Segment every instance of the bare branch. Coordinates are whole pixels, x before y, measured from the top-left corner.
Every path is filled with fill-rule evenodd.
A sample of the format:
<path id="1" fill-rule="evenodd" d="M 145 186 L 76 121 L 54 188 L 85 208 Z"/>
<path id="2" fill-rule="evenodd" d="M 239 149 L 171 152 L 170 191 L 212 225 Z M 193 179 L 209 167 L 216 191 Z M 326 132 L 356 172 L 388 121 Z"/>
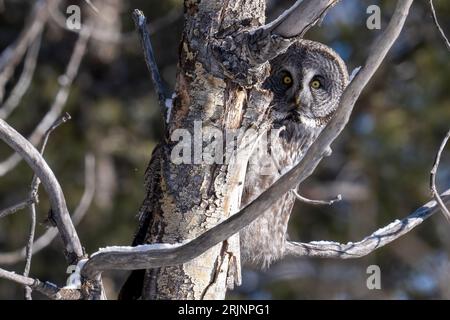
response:
<path id="1" fill-rule="evenodd" d="M 40 154 L 43 156 L 50 136 L 53 131 L 62 124 L 66 122 L 71 119 L 71 118 L 70 114 L 66 112 L 63 116 L 56 120 L 54 124 L 47 130 L 44 136 L 44 139 L 40 150 Z M 37 197 L 40 181 L 36 175 L 37 174 L 34 174 L 31 185 L 31 191 L 30 193 L 32 197 L 35 196 Z"/>
<path id="2" fill-rule="evenodd" d="M 439 23 L 437 17 L 433 3 L 433 0 L 429 0 L 429 2 L 431 10 L 434 23 L 436 26 L 439 32 L 439 33 L 443 40 L 448 50 L 450 51 L 450 43 Z"/>
<path id="3" fill-rule="evenodd" d="M 435 213 L 439 211 L 440 207 L 435 201 L 430 201 L 405 218 L 393 222 L 385 227 L 378 230 L 359 242 L 343 244 L 335 242 L 325 241 L 316 241 L 308 243 L 287 242 L 286 249 L 286 256 L 294 256 L 298 257 L 302 256 L 345 259 L 352 258 L 357 258 L 365 256 L 399 238 L 409 232 L 428 218 Z M 443 200 L 450 205 L 450 188 L 442 194 Z"/>
<path id="4" fill-rule="evenodd" d="M 5 119 L 14 111 L 19 104 L 22 98 L 28 89 L 31 83 L 35 70 L 36 66 L 42 38 L 42 32 L 36 39 L 30 48 L 25 59 L 23 70 L 21 75 L 16 85 L 12 90 L 10 95 L 0 109 L 0 118 Z"/>
<path id="5" fill-rule="evenodd" d="M 69 62 L 66 69 L 65 74 L 59 77 L 60 87 L 56 95 L 52 105 L 42 120 L 35 129 L 28 139 L 33 145 L 37 145 L 41 140 L 49 128 L 53 125 L 60 115 L 67 101 L 69 94 L 71 85 L 78 72 L 82 59 L 86 51 L 87 43 L 90 35 L 89 32 L 90 29 L 85 29 L 85 32 L 81 33 L 78 39 Z M 16 153 L 0 163 L 0 176 L 4 175 L 16 167 L 21 160 L 21 157 Z"/>
<path id="6" fill-rule="evenodd" d="M 30 229 L 26 248 L 26 261 L 24 269 L 23 276 L 27 277 L 29 274 L 31 266 L 32 254 L 33 256 L 32 248 L 34 240 L 35 235 L 36 223 L 36 206 L 33 202 L 29 208 L 30 212 L 30 222 L 31 220 L 29 231 Z M 31 294 L 33 289 L 29 286 L 25 286 L 25 299 L 28 300 L 32 300 Z"/>
<path id="7" fill-rule="evenodd" d="M 20 154 L 32 169 L 37 176 L 42 182 L 46 191 L 49 196 L 52 207 L 52 212 L 65 247 L 65 252 L 67 260 L 71 264 L 82 258 L 84 254 L 82 247 L 75 229 L 70 218 L 61 186 L 52 171 L 39 152 L 34 148 L 32 144 L 28 141 L 4 121 L 0 119 L 0 138 L 19 154 Z"/>
<path id="8" fill-rule="evenodd" d="M 36 207 L 34 201 L 30 207 L 30 216 L 31 220 L 30 229 L 28 240 L 25 249 L 26 262 L 23 274 L 24 276 L 28 276 L 30 271 L 31 266 L 31 262 L 33 254 L 33 246 L 35 234 L 36 222 Z M 66 122 L 70 119 L 70 115 L 67 113 L 55 122 L 47 131 L 45 135 L 44 140 L 41 147 L 40 154 L 43 156 L 50 134 L 60 125 Z M 37 197 L 40 181 L 34 173 L 32 180 L 31 185 L 30 197 Z M 26 285 L 25 290 L 25 300 L 32 300 L 32 288 Z"/>
<path id="9" fill-rule="evenodd" d="M 307 1 L 299 0 L 274 21 L 263 27 L 265 29 L 271 30 L 271 33 L 286 38 L 301 36 L 310 28 L 319 22 L 330 8 L 337 4 L 338 0 L 323 0 Z M 321 8 L 318 15 L 317 12 L 317 8 Z"/>
<path id="10" fill-rule="evenodd" d="M 436 186 L 436 177 L 441 158 L 442 154 L 443 151 L 450 137 L 450 130 L 449 130 L 446 135 L 441 144 L 436 155 L 434 163 L 432 169 L 430 173 L 430 189 L 433 196 L 441 208 L 442 212 L 446 219 L 450 222 L 450 213 L 448 209 L 439 195 L 439 193 Z"/>
<path id="11" fill-rule="evenodd" d="M 369 56 L 365 65 L 346 89 L 341 99 L 339 107 L 333 118 L 307 152 L 301 162 L 284 175 L 269 188 L 248 205 L 237 213 L 201 235 L 187 244 L 174 248 L 157 250 L 153 248 L 149 249 L 135 250 L 131 252 L 116 251 L 100 252 L 88 260 L 81 272 L 86 279 L 99 279 L 101 272 L 108 269 L 120 269 L 125 270 L 144 269 L 182 264 L 196 257 L 218 243 L 227 239 L 260 216 L 278 199 L 310 175 L 328 149 L 330 145 L 346 125 L 354 105 L 362 90 L 376 71 L 390 48 L 396 40 L 402 29 L 413 0 L 399 0 L 391 21 L 383 33 L 372 45 Z"/>
<path id="12" fill-rule="evenodd" d="M 31 278 L 16 274 L 17 273 L 7 271 L 0 268 L 0 278 L 6 279 L 26 286 L 32 286 L 34 285 L 36 280 Z"/>
<path id="13" fill-rule="evenodd" d="M 31 278 L 26 276 L 19 275 L 13 272 L 7 271 L 0 268 L 0 277 L 7 280 L 12 281 L 21 285 L 27 286 L 45 295 L 49 298 L 53 300 L 79 300 L 81 296 L 79 290 L 69 289 L 60 288 L 52 283 L 48 282 L 41 282 L 40 280 Z"/>
<path id="14" fill-rule="evenodd" d="M 9 207 L 1 211 L 0 212 L 0 218 L 3 218 L 16 212 L 24 209 L 31 205 L 31 204 L 35 203 L 36 199 L 35 197 L 30 196 L 29 198 L 19 203 Z"/>
<path id="15" fill-rule="evenodd" d="M 292 189 L 291 191 L 299 201 L 303 202 L 307 204 L 314 205 L 331 205 L 342 200 L 342 198 L 341 194 L 338 194 L 334 199 L 328 200 L 315 200 L 309 199 L 299 194 L 296 189 Z"/>
<path id="16" fill-rule="evenodd" d="M 85 158 L 85 185 L 83 194 L 79 203 L 71 217 L 74 225 L 77 226 L 82 220 L 86 214 L 94 198 L 96 185 L 95 158 L 92 154 L 87 154 Z M 36 254 L 49 245 L 58 235 L 58 229 L 55 227 L 51 227 L 33 243 L 32 254 Z M 26 255 L 26 248 L 22 248 L 8 253 L 0 253 L 0 264 L 5 265 L 11 265 L 23 260 Z"/>
<path id="17" fill-rule="evenodd" d="M 165 122 L 168 117 L 166 114 L 166 98 L 165 91 L 159 71 L 154 55 L 149 32 L 146 19 L 142 11 L 136 9 L 133 13 L 133 18 L 136 28 L 139 33 L 142 47 L 143 47 L 145 59 L 148 68 L 151 74 L 152 79 L 155 90 L 158 96 L 159 103 Z"/>

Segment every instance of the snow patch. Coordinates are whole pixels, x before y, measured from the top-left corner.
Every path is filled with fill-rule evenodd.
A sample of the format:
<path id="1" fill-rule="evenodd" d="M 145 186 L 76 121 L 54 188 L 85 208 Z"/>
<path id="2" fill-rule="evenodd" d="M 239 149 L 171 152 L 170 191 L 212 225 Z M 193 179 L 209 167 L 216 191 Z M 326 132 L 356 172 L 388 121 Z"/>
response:
<path id="1" fill-rule="evenodd" d="M 67 280 L 66 285 L 63 289 L 80 289 L 81 287 L 81 276 L 80 274 L 81 270 L 85 264 L 88 260 L 89 259 L 83 259 L 78 262 L 76 266 L 72 265 L 68 267 L 66 273 L 70 274 L 69 278 Z"/>
<path id="2" fill-rule="evenodd" d="M 167 98 L 165 101 L 165 105 L 167 109 L 166 119 L 166 123 L 169 123 L 170 121 L 173 105 L 173 100 L 175 99 L 176 95 L 174 92 L 171 97 L 172 98 Z"/>
<path id="3" fill-rule="evenodd" d="M 99 248 L 99 250 L 91 255 L 91 257 L 92 257 L 100 253 L 111 252 L 130 252 L 128 253 L 137 252 L 142 252 L 150 250 L 154 250 L 169 249 L 178 247 L 183 245 L 189 242 L 191 240 L 186 240 L 186 241 L 179 243 L 172 244 L 166 243 L 159 243 L 140 245 L 134 247 L 128 246 L 110 246 L 102 248 Z"/>
<path id="4" fill-rule="evenodd" d="M 397 219 L 388 225 L 380 229 L 379 229 L 373 233 L 373 236 L 377 236 L 385 234 L 387 232 L 392 232 L 392 229 L 396 227 L 397 225 L 401 225 L 401 220 Z"/>
<path id="5" fill-rule="evenodd" d="M 332 241 L 327 241 L 321 240 L 319 241 L 313 241 L 309 242 L 310 244 L 315 245 L 335 245 L 339 246 L 340 244 L 340 243 Z"/>
<path id="6" fill-rule="evenodd" d="M 354 69 L 353 70 L 350 76 L 349 81 L 349 82 L 353 82 L 352 81 L 357 74 L 358 74 L 362 67 L 360 66 L 358 67 L 357 67 Z"/>

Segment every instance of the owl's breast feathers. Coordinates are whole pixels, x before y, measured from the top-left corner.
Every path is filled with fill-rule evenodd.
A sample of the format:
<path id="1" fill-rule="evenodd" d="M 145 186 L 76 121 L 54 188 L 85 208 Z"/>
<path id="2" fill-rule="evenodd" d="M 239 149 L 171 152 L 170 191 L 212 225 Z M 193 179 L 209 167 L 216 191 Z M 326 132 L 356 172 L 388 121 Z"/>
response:
<path id="1" fill-rule="evenodd" d="M 289 120 L 285 120 L 274 126 L 274 130 L 278 130 L 276 136 L 270 140 L 269 155 L 254 153 L 249 161 L 242 199 L 241 208 L 252 201 L 301 160 L 322 129 L 321 125 L 316 127 Z M 284 255 L 285 243 L 287 236 L 287 228 L 289 220 L 295 201 L 295 196 L 291 193 L 287 193 L 273 204 L 265 213 L 240 232 L 241 244 L 241 251 L 244 261 L 263 268 L 267 267 L 274 261 L 279 259 Z"/>

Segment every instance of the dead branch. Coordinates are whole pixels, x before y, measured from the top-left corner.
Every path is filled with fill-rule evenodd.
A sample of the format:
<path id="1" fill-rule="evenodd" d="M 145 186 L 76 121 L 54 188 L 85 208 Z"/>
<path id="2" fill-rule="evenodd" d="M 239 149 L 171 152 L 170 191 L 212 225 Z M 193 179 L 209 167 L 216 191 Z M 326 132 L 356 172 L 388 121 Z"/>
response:
<path id="1" fill-rule="evenodd" d="M 446 135 L 441 144 L 436 155 L 434 163 L 432 169 L 430 173 L 430 189 L 433 196 L 439 205 L 443 214 L 447 220 L 448 221 L 450 222 L 450 213 L 448 209 L 439 195 L 439 193 L 436 186 L 436 177 L 440 162 L 442 154 L 443 151 L 450 137 L 450 130 L 449 130 Z"/>
<path id="2" fill-rule="evenodd" d="M 29 207 L 31 224 L 30 222 L 30 229 L 27 244 L 25 248 L 25 253 L 26 261 L 24 270 L 23 275 L 28 277 L 30 270 L 31 266 L 31 262 L 33 254 L 33 245 L 35 237 L 36 221 L 36 205 L 34 201 Z M 55 122 L 47 131 L 45 135 L 44 140 L 42 144 L 40 152 L 41 156 L 43 156 L 49 138 L 51 134 L 57 127 L 66 122 L 70 119 L 70 115 L 67 113 Z M 36 197 L 37 198 L 40 181 L 35 173 L 32 179 L 30 191 L 30 198 Z M 25 290 L 25 300 L 32 300 L 31 294 L 32 292 L 32 288 L 26 285 Z"/>
<path id="3" fill-rule="evenodd" d="M 50 282 L 41 282 L 40 280 L 17 274 L 13 272 L 7 271 L 0 268 L 0 278 L 6 279 L 30 288 L 43 294 L 49 298 L 53 300 L 79 300 L 81 296 L 78 290 L 60 288 Z"/>
<path id="4" fill-rule="evenodd" d="M 439 23 L 435 10 L 433 3 L 433 0 L 429 0 L 429 2 L 431 10 L 434 23 L 437 28 L 437 29 L 447 48 L 450 52 L 450 43 L 443 30 Z"/>
<path id="5" fill-rule="evenodd" d="M 158 97 L 159 104 L 161 109 L 161 113 L 163 116 L 166 124 L 168 118 L 171 116 L 167 114 L 166 107 L 166 96 L 165 91 L 156 61 L 155 56 L 154 58 L 153 50 L 150 38 L 150 34 L 148 29 L 146 17 L 144 15 L 141 11 L 136 9 L 133 13 L 133 18 L 136 28 L 139 32 L 141 44 L 143 48 L 146 63 L 151 75 L 154 87 Z"/>
<path id="6" fill-rule="evenodd" d="M 24 200 L 22 201 L 17 204 L 11 206 L 7 208 L 0 211 L 0 218 L 3 218 L 9 215 L 13 214 L 18 211 L 22 210 L 28 207 L 37 200 L 36 199 L 36 198 L 31 196 Z"/>
<path id="7" fill-rule="evenodd" d="M 346 259 L 363 257 L 401 237 L 409 232 L 428 218 L 440 210 L 440 206 L 434 201 L 430 201 L 419 208 L 405 218 L 400 220 L 396 220 L 388 225 L 376 231 L 369 236 L 358 242 L 351 242 L 344 244 L 328 241 L 315 241 L 307 243 L 291 242 L 287 242 L 286 249 L 286 255 L 298 257 L 305 256 L 312 257 L 335 258 Z M 441 195 L 444 202 L 450 205 L 450 188 Z"/>
<path id="8" fill-rule="evenodd" d="M 26 247 L 26 257 L 25 261 L 26 261 L 23 273 L 23 276 L 27 277 L 29 274 L 31 267 L 31 263 L 33 252 L 32 253 L 32 248 L 34 240 L 36 228 L 36 206 L 34 202 L 30 206 L 29 210 L 30 214 L 30 222 L 29 233 L 27 242 Z M 28 300 L 32 300 L 31 294 L 33 289 L 29 286 L 25 286 L 25 299 Z"/>
<path id="9" fill-rule="evenodd" d="M 46 191 L 49 196 L 52 208 L 52 217 L 56 223 L 65 247 L 65 255 L 70 265 L 82 258 L 84 254 L 82 247 L 75 229 L 70 218 L 63 192 L 59 183 L 49 166 L 34 146 L 15 130 L 4 121 L 0 119 L 0 138 L 19 154 L 20 154 L 32 169 L 43 185 Z"/>
<path id="10" fill-rule="evenodd" d="M 85 185 L 83 194 L 78 204 L 71 217 L 74 225 L 77 226 L 83 219 L 92 203 L 95 194 L 96 182 L 95 161 L 95 157 L 91 154 L 87 154 L 85 158 Z M 49 245 L 58 235 L 58 229 L 55 227 L 51 227 L 33 243 L 32 254 L 36 254 Z M 0 264 L 5 265 L 11 265 L 23 260 L 26 256 L 26 248 L 24 248 L 5 253 L 0 253 Z"/>
<path id="11" fill-rule="evenodd" d="M 275 34 L 285 38 L 290 38 L 303 35 L 308 29 L 320 22 L 325 14 L 332 6 L 336 5 L 339 0 L 321 0 L 317 1 L 298 1 L 275 20 L 267 25 L 262 27 L 263 29 L 270 30 L 272 34 Z M 322 8 L 318 16 L 316 13 L 317 7 Z"/>

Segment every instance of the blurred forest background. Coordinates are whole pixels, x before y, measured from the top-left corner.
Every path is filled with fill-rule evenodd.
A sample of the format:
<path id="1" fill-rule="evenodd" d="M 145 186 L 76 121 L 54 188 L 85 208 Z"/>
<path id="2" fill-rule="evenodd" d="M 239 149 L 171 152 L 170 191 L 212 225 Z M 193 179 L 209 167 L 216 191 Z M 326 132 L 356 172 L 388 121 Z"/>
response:
<path id="1" fill-rule="evenodd" d="M 59 78 L 64 72 L 79 34 L 65 28 L 66 7 L 78 3 L 82 9 L 82 24 L 95 25 L 87 49 L 61 112 L 69 112 L 73 119 L 58 128 L 51 136 L 45 157 L 61 183 L 71 212 L 77 207 L 85 189 L 85 156 L 91 152 L 96 158 L 95 174 L 89 171 L 87 177 L 95 180 L 95 191 L 91 205 L 77 229 L 88 254 L 108 245 L 130 245 L 137 223 L 137 212 L 144 197 L 143 176 L 152 151 L 162 136 L 162 121 L 139 41 L 135 33 L 131 13 L 134 8 L 142 9 L 149 19 L 154 49 L 163 77 L 169 88 L 174 88 L 179 43 L 183 26 L 183 4 L 181 0 L 91 0 L 99 10 L 98 14 L 82 1 L 64 1 L 49 17 L 44 27 L 39 51 L 35 42 L 27 52 L 29 63 L 20 63 L 5 87 L 5 94 L 0 103 L 0 116 L 25 136 L 29 136 L 48 111 L 59 89 Z M 428 180 L 435 153 L 450 124 L 450 71 L 449 54 L 432 21 L 428 1 L 415 1 L 402 34 L 357 104 L 350 123 L 333 147 L 333 155 L 323 161 L 314 174 L 301 187 L 303 195 L 313 198 L 329 198 L 341 193 L 344 200 L 330 207 L 314 207 L 304 204 L 297 204 L 289 229 L 291 239 L 307 242 L 313 240 L 357 241 L 397 218 L 402 218 L 430 199 Z M 450 226 L 441 215 L 436 215 L 406 236 L 362 259 L 354 260 L 288 259 L 278 262 L 266 271 L 243 269 L 243 285 L 227 295 L 234 299 L 450 299 Z M 382 29 L 386 26 L 396 1 L 344 0 L 329 12 L 321 26 L 307 33 L 306 38 L 323 42 L 339 52 L 351 70 L 363 64 L 371 42 L 381 31 L 366 29 L 366 7 L 377 3 L 382 9 Z M 11 150 L 2 143 L 0 149 L 0 209 L 14 204 L 28 196 L 32 172 L 23 161 L 10 171 Z M 22 248 L 26 242 L 29 225 L 29 211 L 25 210 L 0 220 L 0 267 L 22 273 L 24 262 L 7 261 L 6 253 Z M 29 19 L 35 0 L 0 0 L 0 53 L 15 41 Z M 61 284 L 66 282 L 66 266 L 60 240 L 56 239 L 51 245 L 35 255 L 31 268 L 31 276 Z M 25 68 L 32 68 L 33 47 L 38 56 L 30 86 L 13 111 L 1 112 Z M 114 299 L 128 272 L 109 272 L 103 277 L 109 298 Z M 23 288 L 0 278 L 0 299 L 23 298 Z M 381 269 L 382 290 L 367 290 L 367 266 L 377 264 Z M 37 237 L 46 231 L 45 221 L 49 208 L 45 192 L 41 190 L 38 211 Z M 450 1 L 436 0 L 435 5 L 443 29 L 450 33 Z M 442 158 L 438 181 L 440 190 L 450 187 L 450 156 Z M 267 13 L 270 21 L 293 3 L 286 0 L 267 0 Z M 43 299 L 37 292 L 33 298 Z"/>

